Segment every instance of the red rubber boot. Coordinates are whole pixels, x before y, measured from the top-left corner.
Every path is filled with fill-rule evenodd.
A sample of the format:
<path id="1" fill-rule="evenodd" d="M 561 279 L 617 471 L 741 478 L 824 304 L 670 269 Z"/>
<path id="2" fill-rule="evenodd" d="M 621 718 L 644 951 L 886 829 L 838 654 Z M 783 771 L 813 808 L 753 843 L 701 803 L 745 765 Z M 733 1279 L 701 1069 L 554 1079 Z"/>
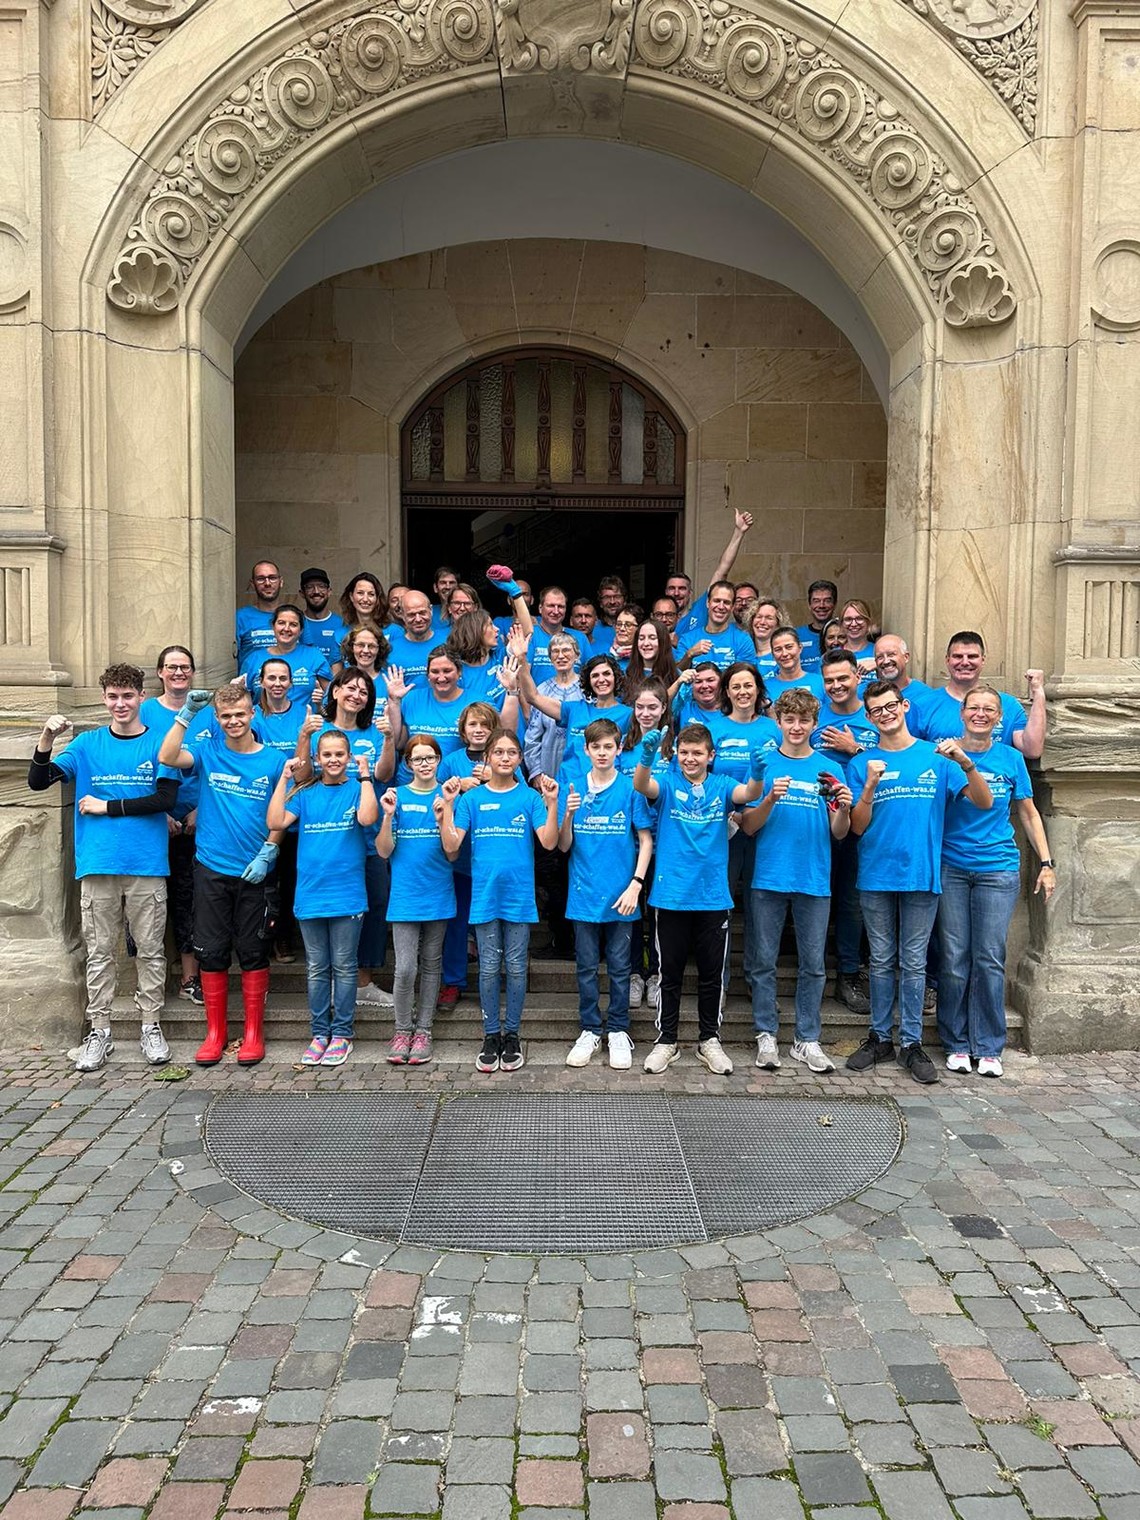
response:
<path id="1" fill-rule="evenodd" d="M 204 1067 L 212 1066 L 219 1063 L 226 1049 L 228 1035 L 227 1016 L 228 986 L 228 973 L 201 971 L 200 975 L 207 1026 L 206 1039 L 198 1051 L 195 1058 L 197 1064 Z"/>
<path id="2" fill-rule="evenodd" d="M 236 1056 L 238 1064 L 249 1066 L 257 1064 L 264 1058 L 265 1051 L 264 1034 L 264 1010 L 268 990 L 270 973 L 267 969 L 243 972 L 241 976 L 245 1023 L 243 1039 Z"/>

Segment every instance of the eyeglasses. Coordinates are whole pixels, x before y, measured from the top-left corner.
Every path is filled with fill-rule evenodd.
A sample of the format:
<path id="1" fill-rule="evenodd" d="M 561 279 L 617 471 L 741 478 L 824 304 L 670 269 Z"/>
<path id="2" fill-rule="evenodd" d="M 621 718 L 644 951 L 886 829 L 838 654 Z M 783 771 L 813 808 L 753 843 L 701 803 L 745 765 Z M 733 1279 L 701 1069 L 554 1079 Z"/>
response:
<path id="1" fill-rule="evenodd" d="M 434 762 L 437 757 L 432 753 L 416 755 L 410 756 L 410 763 L 414 765 L 420 765 Z"/>
<path id="2" fill-rule="evenodd" d="M 858 615 L 853 617 L 844 617 L 841 621 L 844 626 L 853 626 L 866 623 L 868 619 L 862 615 Z"/>
<path id="3" fill-rule="evenodd" d="M 990 706 L 978 708 L 976 705 L 968 709 L 964 709 L 964 716 L 973 716 L 978 715 L 990 717 L 995 719 L 1001 717 L 1001 709 Z"/>
<path id="4" fill-rule="evenodd" d="M 174 664 L 166 663 L 162 669 L 167 673 L 191 673 L 194 668 L 186 664 Z"/>
<path id="5" fill-rule="evenodd" d="M 873 709 L 868 706 L 867 714 L 871 719 L 895 716 L 901 709 L 901 701 L 888 701 Z"/>

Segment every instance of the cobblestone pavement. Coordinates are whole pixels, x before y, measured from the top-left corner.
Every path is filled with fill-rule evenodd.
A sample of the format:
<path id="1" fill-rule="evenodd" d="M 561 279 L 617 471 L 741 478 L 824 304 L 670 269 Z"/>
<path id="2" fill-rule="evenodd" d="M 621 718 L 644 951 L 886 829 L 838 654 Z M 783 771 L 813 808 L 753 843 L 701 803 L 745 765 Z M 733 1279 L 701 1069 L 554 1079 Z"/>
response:
<path id="1" fill-rule="evenodd" d="M 215 1520 L 360 1520 L 366 1516 L 441 1516 L 443 1520 L 866 1520 L 998 1520 L 1140 1516 L 1140 1055 L 1011 1061 L 1004 1082 L 966 1078 L 921 1091 L 894 1069 L 860 1079 L 737 1070 L 730 1092 L 893 1095 L 903 1106 L 909 1137 L 899 1161 L 866 1196 L 799 1224 L 714 1244 L 592 1257 L 487 1256 L 401 1247 L 320 1231 L 264 1208 L 213 1176 L 196 1140 L 198 1118 L 215 1089 L 473 1089 L 481 1081 L 466 1063 L 401 1073 L 359 1058 L 334 1075 L 269 1064 L 245 1074 L 228 1065 L 167 1085 L 118 1052 L 109 1071 L 80 1080 L 60 1058 L 6 1056 L 0 1090 L 0 1511 L 4 1520 Z M 490 1080 L 528 1090 L 657 1090 L 660 1078 L 535 1066 Z M 673 1092 L 725 1092 L 687 1056 L 663 1082 Z"/>

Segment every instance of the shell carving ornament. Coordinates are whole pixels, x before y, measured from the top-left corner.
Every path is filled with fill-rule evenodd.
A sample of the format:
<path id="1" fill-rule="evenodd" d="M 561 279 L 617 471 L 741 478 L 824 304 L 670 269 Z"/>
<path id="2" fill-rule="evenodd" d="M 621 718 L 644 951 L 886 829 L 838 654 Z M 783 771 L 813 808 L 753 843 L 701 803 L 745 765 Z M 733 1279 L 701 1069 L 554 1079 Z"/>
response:
<path id="1" fill-rule="evenodd" d="M 573 69 L 611 73 L 629 66 L 665 73 L 715 92 L 796 137 L 856 182 L 906 247 L 953 326 L 966 327 L 999 324 L 1011 317 L 1017 304 L 981 214 L 951 170 L 892 103 L 816 44 L 724 0 L 495 0 L 398 0 L 369 6 L 267 64 L 219 105 L 181 147 L 146 197 L 116 260 L 106 293 L 114 306 L 139 315 L 172 311 L 199 260 L 254 187 L 301 144 L 331 121 L 423 79 L 471 67 L 495 57 L 496 33 L 503 73 Z"/>

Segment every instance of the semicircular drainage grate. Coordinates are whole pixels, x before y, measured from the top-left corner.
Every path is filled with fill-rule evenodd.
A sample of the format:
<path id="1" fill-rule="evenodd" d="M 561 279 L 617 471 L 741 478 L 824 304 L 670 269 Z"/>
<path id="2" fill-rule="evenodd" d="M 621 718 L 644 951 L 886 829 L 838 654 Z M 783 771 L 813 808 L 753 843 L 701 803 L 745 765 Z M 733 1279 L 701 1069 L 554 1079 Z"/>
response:
<path id="1" fill-rule="evenodd" d="M 291 1216 L 352 1234 L 447 1248 L 515 1252 L 599 1252 L 688 1243 L 753 1232 L 808 1217 L 863 1191 L 889 1168 L 903 1141 L 900 1112 L 890 1100 L 587 1094 L 464 1093 L 441 1100 L 425 1096 L 344 1092 L 328 1094 L 221 1094 L 209 1105 L 205 1126 L 205 1146 L 216 1166 L 247 1194 Z"/>

